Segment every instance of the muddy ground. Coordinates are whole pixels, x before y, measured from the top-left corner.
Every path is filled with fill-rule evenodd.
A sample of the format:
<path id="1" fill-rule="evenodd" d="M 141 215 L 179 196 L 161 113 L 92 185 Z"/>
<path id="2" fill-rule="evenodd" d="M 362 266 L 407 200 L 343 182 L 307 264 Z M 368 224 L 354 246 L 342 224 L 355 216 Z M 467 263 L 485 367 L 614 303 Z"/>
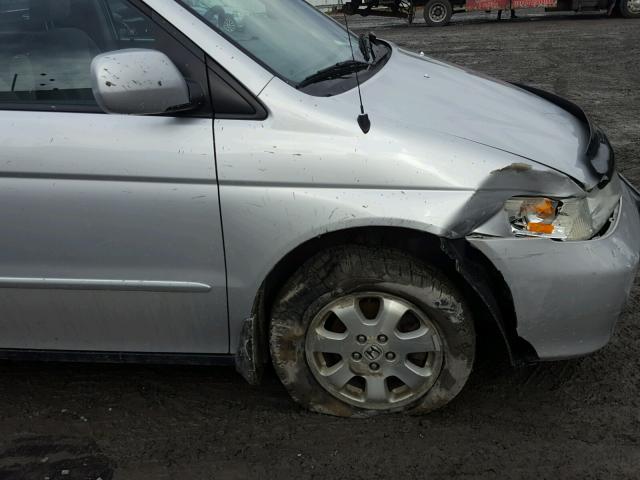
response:
<path id="1" fill-rule="evenodd" d="M 350 421 L 306 413 L 292 403 L 272 373 L 261 388 L 248 387 L 232 369 L 217 368 L 0 363 L 0 479 L 108 479 L 346 478 L 371 480 L 377 478 L 576 478 L 585 479 L 640 478 L 640 282 L 610 344 L 591 358 L 512 370 L 506 363 L 499 349 L 485 343 L 478 365 L 465 391 L 448 408 L 423 418 L 392 416 L 362 421 Z M 408 48 L 509 80 L 530 83 L 566 96 L 580 104 L 606 129 L 617 151 L 620 169 L 640 185 L 640 21 L 571 16 L 496 22 L 489 15 L 457 20 L 449 28 L 429 29 L 421 23 L 408 28 L 396 20 L 354 19 L 352 27 L 369 30 Z"/>

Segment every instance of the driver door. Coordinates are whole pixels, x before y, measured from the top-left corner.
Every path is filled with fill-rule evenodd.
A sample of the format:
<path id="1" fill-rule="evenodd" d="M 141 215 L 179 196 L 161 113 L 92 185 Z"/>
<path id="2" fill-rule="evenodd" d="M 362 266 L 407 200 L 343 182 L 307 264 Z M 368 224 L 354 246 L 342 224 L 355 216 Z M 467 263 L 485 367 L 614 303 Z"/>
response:
<path id="1" fill-rule="evenodd" d="M 199 110 L 175 116 L 123 116 L 102 114 L 92 97 L 89 62 L 97 53 L 123 48 L 153 48 L 165 52 L 187 78 L 207 93 L 207 76 L 203 52 L 142 4 L 129 0 L 0 0 L 0 149 L 0 333 L 0 349 L 16 349 L 103 352 L 228 353 L 226 281 L 213 142 L 212 117 L 209 100 Z"/>

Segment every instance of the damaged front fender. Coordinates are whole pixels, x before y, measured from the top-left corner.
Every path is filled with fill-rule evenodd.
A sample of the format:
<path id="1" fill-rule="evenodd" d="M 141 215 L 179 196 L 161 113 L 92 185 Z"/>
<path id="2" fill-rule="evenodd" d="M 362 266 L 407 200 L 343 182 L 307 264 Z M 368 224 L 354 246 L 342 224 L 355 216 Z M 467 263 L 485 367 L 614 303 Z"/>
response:
<path id="1" fill-rule="evenodd" d="M 596 238 L 583 241 L 556 241 L 545 238 L 530 238 L 471 236 L 467 238 L 469 243 L 487 257 L 504 278 L 510 289 L 517 318 L 517 334 L 533 346 L 541 359 L 562 359 L 588 354 L 602 347 L 607 343 L 632 287 L 638 267 L 640 255 L 640 217 L 634 191 L 624 186 L 620 201 L 608 229 Z"/>
<path id="2" fill-rule="evenodd" d="M 504 207 L 506 201 L 515 196 L 537 195 L 564 198 L 584 195 L 586 193 L 575 182 L 563 173 L 548 169 L 540 169 L 530 163 L 524 162 L 516 162 L 499 169 L 493 170 L 461 208 L 453 215 L 445 228 L 446 238 L 462 238 L 474 231 L 493 217 Z"/>

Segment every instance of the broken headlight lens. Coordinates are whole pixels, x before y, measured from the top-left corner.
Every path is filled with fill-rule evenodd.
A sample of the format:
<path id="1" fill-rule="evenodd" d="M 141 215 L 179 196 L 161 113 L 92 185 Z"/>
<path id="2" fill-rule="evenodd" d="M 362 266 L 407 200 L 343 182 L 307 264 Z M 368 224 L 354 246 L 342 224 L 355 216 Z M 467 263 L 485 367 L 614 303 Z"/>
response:
<path id="1" fill-rule="evenodd" d="M 515 197 L 507 201 L 505 205 L 512 231 L 517 236 L 539 237 L 563 240 L 585 240 L 593 237 L 599 228 L 593 222 L 587 198 L 570 198 L 560 200 L 542 197 Z"/>

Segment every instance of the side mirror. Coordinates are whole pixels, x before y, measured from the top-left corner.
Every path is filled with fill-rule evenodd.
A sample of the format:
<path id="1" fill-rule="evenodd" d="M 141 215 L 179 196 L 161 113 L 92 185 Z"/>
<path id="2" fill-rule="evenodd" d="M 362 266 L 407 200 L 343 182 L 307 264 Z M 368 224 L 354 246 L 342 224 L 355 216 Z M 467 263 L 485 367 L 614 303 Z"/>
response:
<path id="1" fill-rule="evenodd" d="M 202 98 L 191 100 L 188 83 L 178 69 L 164 53 L 155 50 L 143 49 L 124 49 L 96 55 L 91 64 L 92 91 L 99 106 L 107 113 L 128 114 L 159 114 L 190 110 L 197 107 Z"/>

